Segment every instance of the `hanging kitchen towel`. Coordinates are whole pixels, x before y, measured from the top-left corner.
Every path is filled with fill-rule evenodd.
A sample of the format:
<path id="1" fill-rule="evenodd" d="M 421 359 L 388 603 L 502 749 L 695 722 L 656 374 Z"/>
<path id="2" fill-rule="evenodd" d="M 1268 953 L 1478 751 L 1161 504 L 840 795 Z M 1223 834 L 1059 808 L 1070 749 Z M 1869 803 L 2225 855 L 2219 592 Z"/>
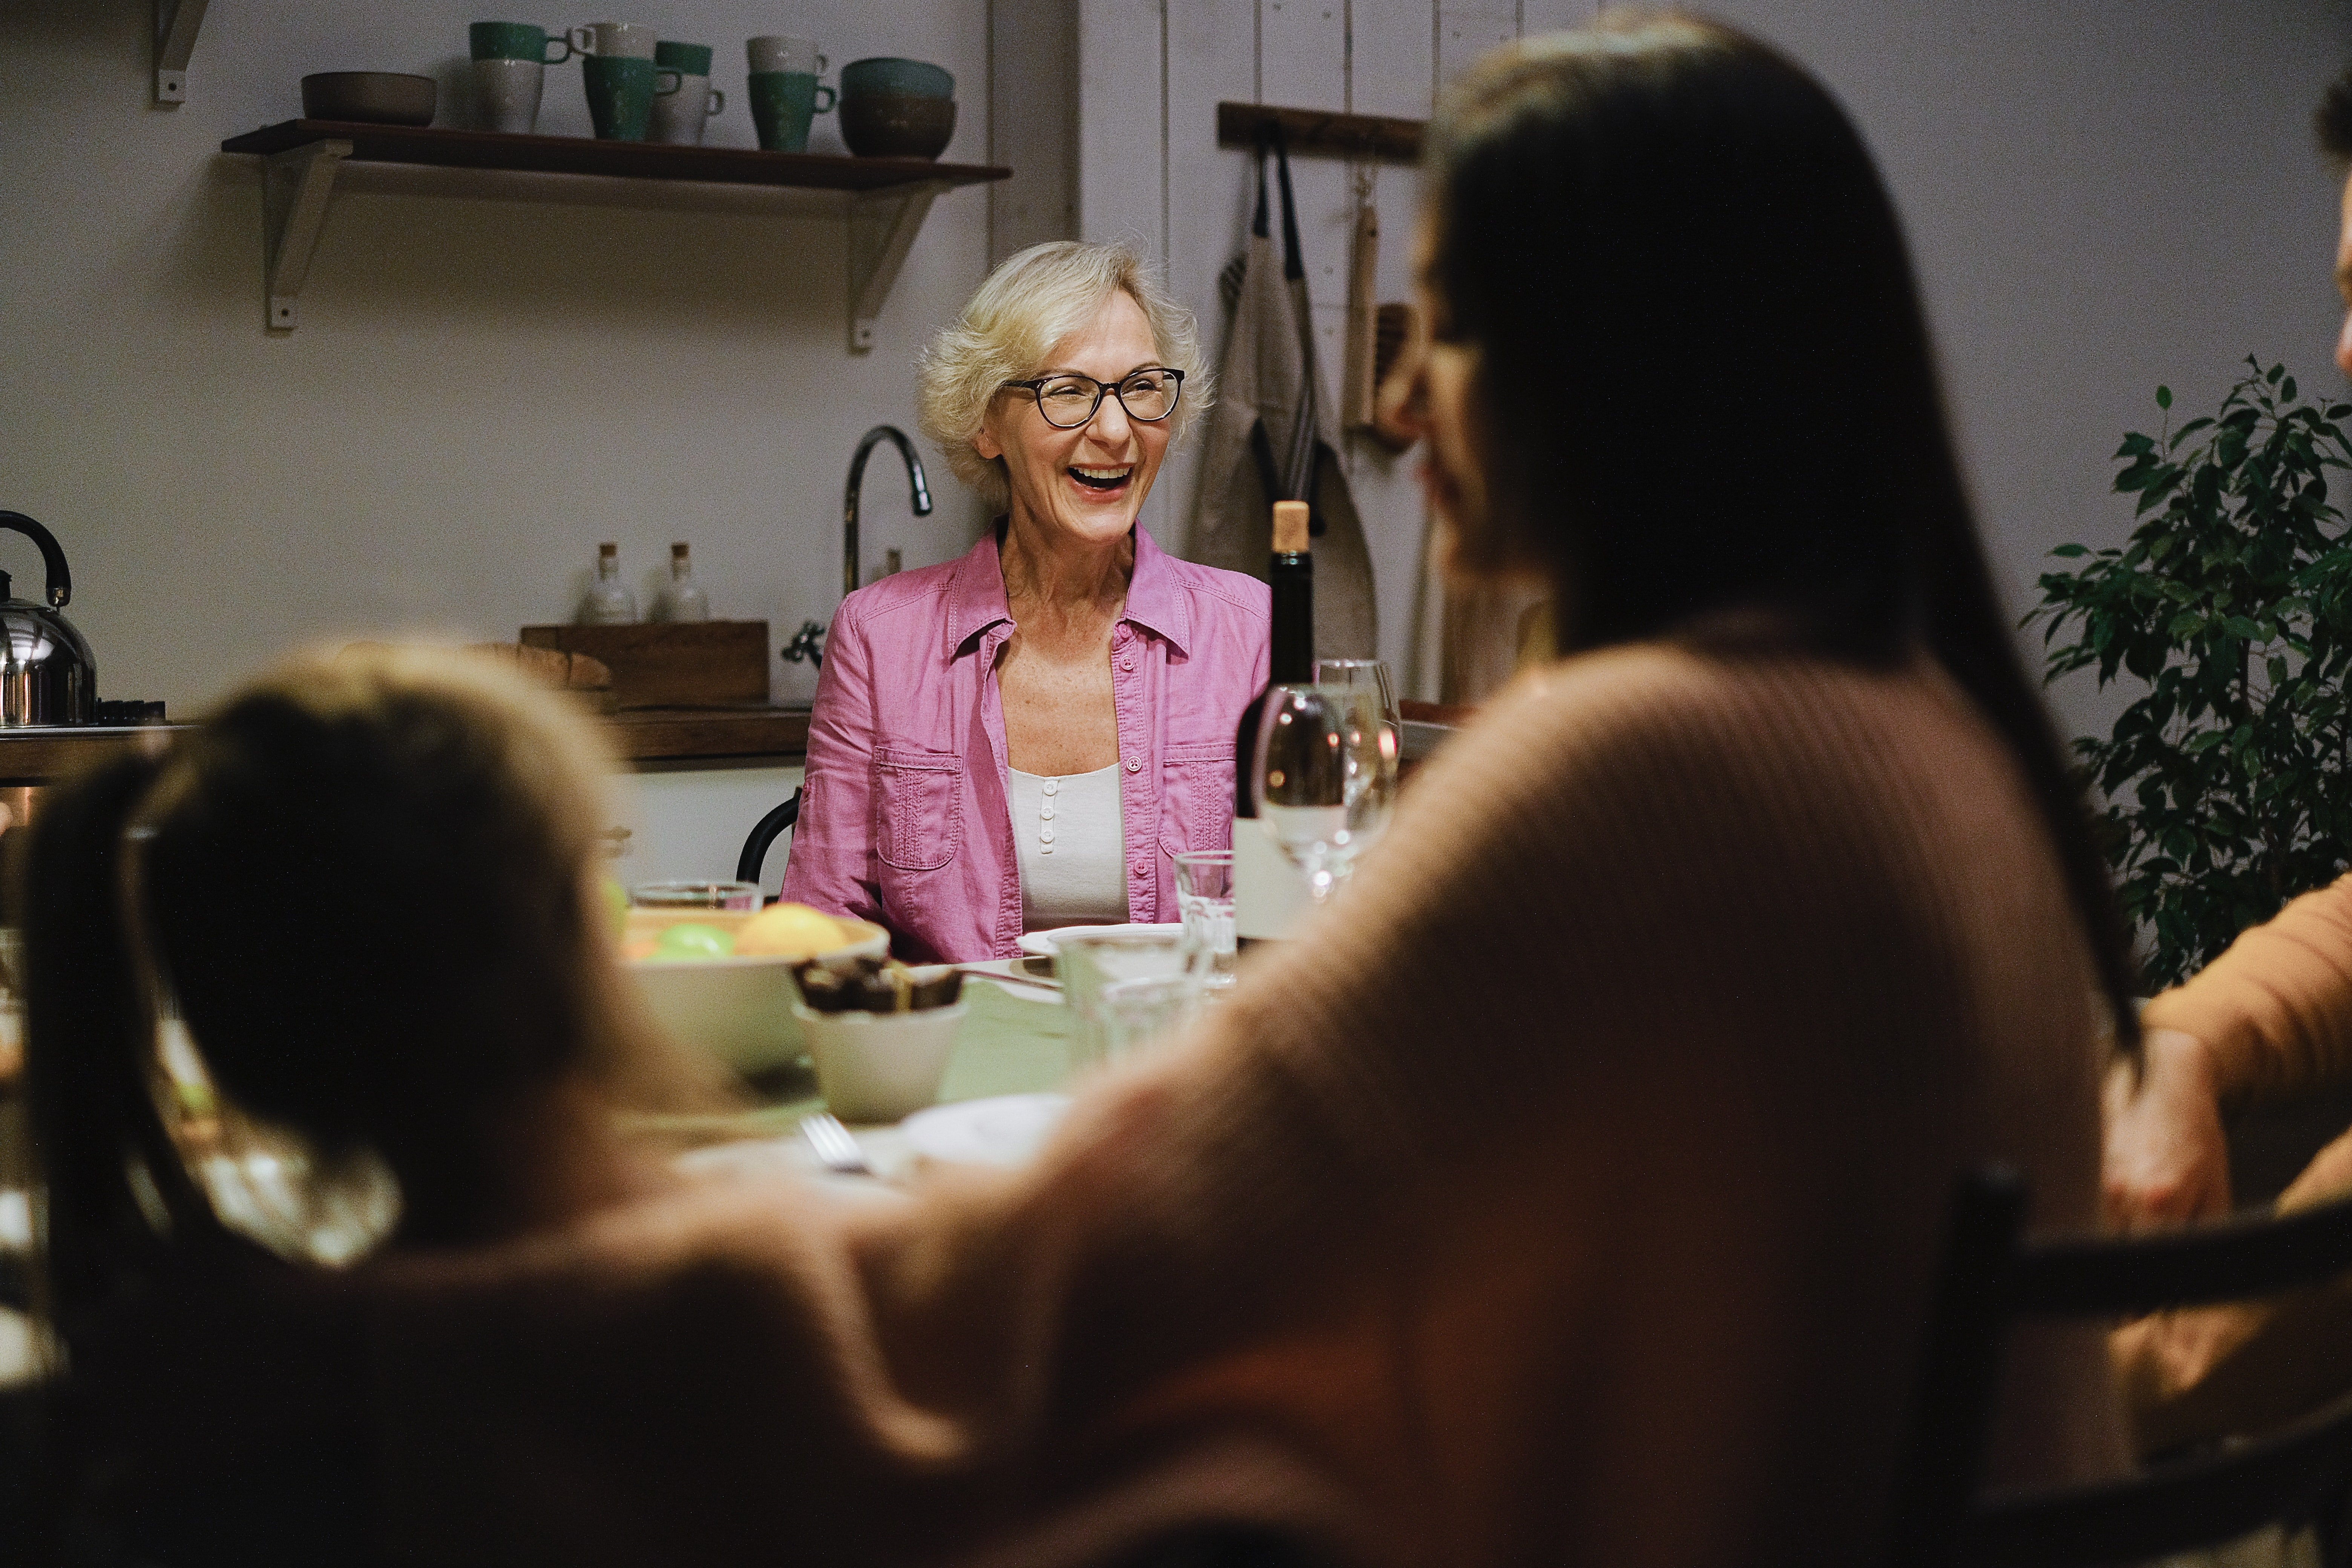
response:
<path id="1" fill-rule="evenodd" d="M 1336 416 L 1319 371 L 1286 156 L 1278 135 L 1273 142 L 1283 209 L 1283 256 L 1277 264 L 1270 236 L 1265 142 L 1258 151 L 1256 209 L 1244 255 L 1228 342 L 1202 451 L 1197 507 L 1187 552 L 1196 562 L 1264 576 L 1271 552 L 1271 503 L 1281 499 L 1309 502 L 1315 565 L 1315 652 L 1324 658 L 1378 657 L 1376 609 L 1369 553 L 1339 454 Z"/>

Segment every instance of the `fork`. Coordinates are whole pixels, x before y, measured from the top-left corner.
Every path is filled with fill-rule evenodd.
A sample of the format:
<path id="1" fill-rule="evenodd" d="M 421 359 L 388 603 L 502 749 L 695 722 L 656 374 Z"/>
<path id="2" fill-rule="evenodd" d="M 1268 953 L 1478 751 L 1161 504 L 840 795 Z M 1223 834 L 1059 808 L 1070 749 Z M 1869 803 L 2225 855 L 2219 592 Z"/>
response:
<path id="1" fill-rule="evenodd" d="M 829 1113 L 818 1112 L 802 1119 L 797 1129 L 824 1169 L 839 1174 L 873 1174 L 857 1142 L 837 1118 Z"/>

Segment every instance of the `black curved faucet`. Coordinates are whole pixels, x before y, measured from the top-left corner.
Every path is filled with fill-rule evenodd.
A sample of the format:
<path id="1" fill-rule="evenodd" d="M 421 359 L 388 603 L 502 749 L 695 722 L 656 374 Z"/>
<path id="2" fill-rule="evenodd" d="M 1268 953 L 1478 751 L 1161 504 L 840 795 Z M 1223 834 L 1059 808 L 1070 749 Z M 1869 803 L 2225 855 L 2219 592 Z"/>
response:
<path id="1" fill-rule="evenodd" d="M 913 512 L 919 516 L 929 514 L 933 509 L 923 466 L 908 437 L 895 426 L 882 425 L 870 428 L 861 439 L 849 468 L 844 500 L 844 595 L 859 586 L 859 542 L 860 494 L 865 468 L 873 447 L 886 439 L 896 445 L 907 468 L 909 480 Z"/>
<path id="2" fill-rule="evenodd" d="M 845 597 L 859 586 L 860 497 L 865 468 L 873 448 L 886 439 L 895 444 L 906 466 L 910 486 L 912 510 L 917 516 L 928 515 L 934 510 L 923 465 L 908 437 L 895 426 L 882 425 L 870 428 L 860 440 L 852 459 L 845 486 L 843 514 L 844 544 L 843 578 Z M 780 652 L 780 658 L 788 662 L 808 661 L 821 668 L 825 626 L 809 619 Z"/>

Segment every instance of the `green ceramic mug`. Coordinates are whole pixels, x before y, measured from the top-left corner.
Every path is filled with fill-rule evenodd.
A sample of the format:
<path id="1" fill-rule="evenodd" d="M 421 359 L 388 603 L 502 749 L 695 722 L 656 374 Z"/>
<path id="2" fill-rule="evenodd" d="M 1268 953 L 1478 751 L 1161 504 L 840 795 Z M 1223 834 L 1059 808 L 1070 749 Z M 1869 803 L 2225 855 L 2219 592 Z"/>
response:
<path id="1" fill-rule="evenodd" d="M 583 59 L 583 78 L 595 138 L 638 142 L 646 139 L 654 98 L 678 92 L 683 79 L 678 71 L 658 67 L 653 59 L 591 55 Z"/>
<path id="2" fill-rule="evenodd" d="M 551 37 L 545 29 L 534 25 L 507 22 L 478 22 L 468 26 L 470 51 L 473 60 L 516 59 L 551 65 L 570 59 L 574 52 L 567 37 Z"/>
<path id="3" fill-rule="evenodd" d="M 813 115 L 832 110 L 837 99 L 833 88 L 821 84 L 814 74 L 796 72 L 769 71 L 751 73 L 748 79 L 750 101 L 760 145 L 763 150 L 799 153 L 805 151 Z"/>

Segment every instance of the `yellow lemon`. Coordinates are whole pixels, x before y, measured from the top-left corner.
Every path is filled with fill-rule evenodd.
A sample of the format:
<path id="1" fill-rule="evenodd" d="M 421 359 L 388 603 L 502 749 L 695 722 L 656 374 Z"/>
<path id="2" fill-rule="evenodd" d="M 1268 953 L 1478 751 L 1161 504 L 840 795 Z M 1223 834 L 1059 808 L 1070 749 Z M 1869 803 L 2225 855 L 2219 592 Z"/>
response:
<path id="1" fill-rule="evenodd" d="M 835 919 L 799 903 L 777 903 L 751 919 L 737 932 L 735 953 L 743 956 L 775 956 L 802 959 L 847 945 L 850 938 Z"/>

